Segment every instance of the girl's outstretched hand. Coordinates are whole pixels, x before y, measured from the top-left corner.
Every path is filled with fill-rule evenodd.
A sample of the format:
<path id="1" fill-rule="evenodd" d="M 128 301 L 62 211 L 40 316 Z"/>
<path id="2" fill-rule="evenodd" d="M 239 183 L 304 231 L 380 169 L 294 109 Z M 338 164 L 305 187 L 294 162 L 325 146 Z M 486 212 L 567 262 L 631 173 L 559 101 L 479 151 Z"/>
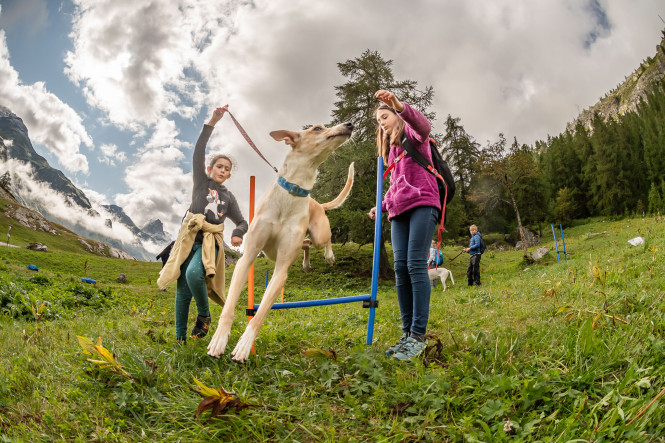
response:
<path id="1" fill-rule="evenodd" d="M 402 112 L 404 108 L 403 104 L 402 104 L 392 92 L 385 90 L 381 89 L 376 92 L 375 95 L 376 98 L 397 111 L 398 112 Z"/>
<path id="2" fill-rule="evenodd" d="M 241 245 L 243 241 L 244 240 L 240 237 L 236 236 L 232 236 L 231 241 L 232 246 L 236 247 Z"/>
<path id="3" fill-rule="evenodd" d="M 209 124 L 212 126 L 216 123 L 223 117 L 224 113 L 228 111 L 228 104 L 224 106 L 216 108 L 213 112 L 213 115 L 210 120 Z"/>

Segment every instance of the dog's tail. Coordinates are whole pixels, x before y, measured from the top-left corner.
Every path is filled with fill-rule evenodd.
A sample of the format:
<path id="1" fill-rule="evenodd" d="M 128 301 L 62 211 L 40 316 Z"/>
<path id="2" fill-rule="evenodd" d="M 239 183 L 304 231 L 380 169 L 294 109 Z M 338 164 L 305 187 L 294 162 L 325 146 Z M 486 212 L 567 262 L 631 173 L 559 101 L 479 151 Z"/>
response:
<path id="1" fill-rule="evenodd" d="M 323 203 L 322 206 L 324 210 L 328 210 L 337 208 L 343 204 L 350 192 L 354 182 L 354 163 L 352 162 L 349 167 L 347 180 L 345 186 L 338 196 L 333 200 L 327 203 Z"/>

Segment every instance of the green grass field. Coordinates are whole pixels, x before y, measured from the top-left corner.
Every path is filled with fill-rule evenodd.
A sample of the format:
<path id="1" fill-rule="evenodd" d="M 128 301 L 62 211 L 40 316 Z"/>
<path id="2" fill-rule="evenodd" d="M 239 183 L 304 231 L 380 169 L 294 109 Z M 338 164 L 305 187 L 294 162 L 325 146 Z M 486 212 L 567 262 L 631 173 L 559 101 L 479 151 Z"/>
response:
<path id="1" fill-rule="evenodd" d="M 449 264 L 457 284 L 444 293 L 440 285 L 432 291 L 428 355 L 422 360 L 396 363 L 383 353 L 401 334 L 394 282 L 381 282 L 373 346 L 365 345 L 368 312 L 360 303 L 272 312 L 256 341 L 256 354 L 245 365 L 234 364 L 227 355 L 215 360 L 204 353 L 210 337 L 178 346 L 174 342 L 173 308 L 175 285 L 160 293 L 155 284 L 161 264 L 102 258 L 82 252 L 63 240 L 44 253 L 0 246 L 0 440 L 5 441 L 406 441 L 662 441 L 665 435 L 665 412 L 660 397 L 665 391 L 665 278 L 663 274 L 665 224 L 661 218 L 594 219 L 565 230 L 568 261 L 559 265 L 554 252 L 536 265 L 523 265 L 520 251 L 487 251 L 481 262 L 483 287 L 466 288 L 466 254 Z M 336 266 L 324 264 L 321 251 L 313 252 L 313 272 L 306 274 L 294 263 L 285 291 L 286 301 L 344 296 L 370 292 L 371 246 L 335 246 Z M 209 411 L 194 417 L 202 398 L 195 378 L 208 387 L 234 392 L 248 408 L 230 407 L 211 420 Z M 77 335 L 101 342 L 121 368 L 90 363 L 101 356 L 86 355 Z M 239 305 L 227 352 L 234 347 L 246 323 L 246 292 Z M 257 295 L 263 292 L 267 262 L 260 258 L 256 264 Z M 634 248 L 626 241 L 641 234 L 647 244 Z M 16 230 L 16 243 L 25 246 L 29 233 Z M 451 259 L 460 249 L 447 246 L 443 253 Z M 79 282 L 85 276 L 97 279 L 96 287 Z M 214 324 L 222 308 L 211 304 Z M 114 281 L 121 272 L 128 276 L 126 285 Z M 544 245 L 553 248 L 553 238 L 545 235 Z M 27 270 L 28 263 L 38 265 L 39 272 Z M 190 330 L 197 311 L 191 306 Z"/>

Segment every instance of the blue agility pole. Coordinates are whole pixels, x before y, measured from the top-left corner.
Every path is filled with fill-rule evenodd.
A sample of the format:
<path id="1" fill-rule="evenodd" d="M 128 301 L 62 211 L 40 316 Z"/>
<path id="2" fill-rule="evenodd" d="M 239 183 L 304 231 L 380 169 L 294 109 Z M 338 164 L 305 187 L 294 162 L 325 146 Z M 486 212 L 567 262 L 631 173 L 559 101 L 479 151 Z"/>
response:
<path id="1" fill-rule="evenodd" d="M 368 294 L 363 295 L 353 296 L 335 298 L 314 300 L 291 302 L 277 303 L 273 304 L 272 309 L 287 309 L 294 308 L 311 307 L 329 305 L 348 303 L 362 301 L 370 300 L 371 296 Z M 255 310 L 259 308 L 260 304 L 255 304 Z"/>
<path id="2" fill-rule="evenodd" d="M 555 243 L 555 247 L 557 254 L 558 263 L 560 264 L 560 258 L 559 254 L 563 252 L 565 262 L 567 263 L 567 260 L 565 247 L 565 243 L 562 225 L 560 223 L 561 238 L 563 247 L 564 248 L 560 250 L 558 247 L 557 239 L 553 224 L 551 224 L 551 226 L 554 238 Z"/>
<path id="3" fill-rule="evenodd" d="M 366 345 L 372 344 L 375 319 L 375 310 L 378 306 L 377 296 L 379 263 L 381 235 L 381 223 L 383 187 L 383 157 L 377 159 L 377 191 L 376 204 L 377 212 L 375 222 L 375 229 L 373 259 L 373 266 L 371 290 L 371 294 L 366 294 L 353 296 L 295 302 L 275 303 L 270 309 L 284 309 L 310 307 L 339 304 L 363 301 L 363 307 L 368 307 L 369 311 L 367 335 Z M 254 312 L 259 309 L 260 304 L 254 304 Z M 266 282 L 268 279 L 268 272 L 266 276 Z"/>
<path id="4" fill-rule="evenodd" d="M 369 310 L 367 337 L 366 344 L 371 345 L 373 341 L 373 335 L 375 319 L 375 309 L 378 305 L 377 297 L 379 264 L 382 227 L 382 208 L 383 186 L 383 173 L 384 161 L 381 155 L 377 159 L 376 205 L 375 229 L 374 238 L 373 263 L 371 290 L 369 305 L 370 311 Z"/>

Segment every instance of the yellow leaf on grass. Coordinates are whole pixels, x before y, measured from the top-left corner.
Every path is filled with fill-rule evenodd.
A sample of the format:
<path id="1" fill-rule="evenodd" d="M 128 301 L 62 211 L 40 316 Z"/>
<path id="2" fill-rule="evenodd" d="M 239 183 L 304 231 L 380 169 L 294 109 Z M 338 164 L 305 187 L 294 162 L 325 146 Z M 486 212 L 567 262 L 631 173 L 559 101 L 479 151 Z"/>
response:
<path id="1" fill-rule="evenodd" d="M 79 344 L 83 349 L 84 353 L 88 355 L 93 355 L 90 351 L 90 347 L 94 345 L 91 339 L 87 338 L 88 337 L 77 336 Z"/>
<path id="2" fill-rule="evenodd" d="M 101 357 L 105 359 L 107 362 L 115 365 L 117 363 L 113 355 L 107 349 L 102 346 L 98 345 L 93 345 L 92 347 L 99 353 Z"/>
<path id="3" fill-rule="evenodd" d="M 309 348 L 302 352 L 308 357 L 313 358 L 331 358 L 336 359 L 336 353 L 332 349 L 328 351 L 318 348 Z"/>
<path id="4" fill-rule="evenodd" d="M 557 310 L 556 314 L 558 314 L 567 310 L 573 309 L 572 308 L 572 306 L 563 306 Z"/>
<path id="5" fill-rule="evenodd" d="M 194 377 L 193 378 L 195 382 L 201 389 L 200 393 L 205 397 L 209 397 L 211 396 L 219 398 L 221 398 L 221 393 L 217 390 L 208 387 L 203 384 Z"/>
<path id="6" fill-rule="evenodd" d="M 592 329 L 596 329 L 601 326 L 599 324 L 597 325 L 598 320 L 603 316 L 602 312 L 600 313 L 598 313 L 594 318 L 592 322 Z"/>

